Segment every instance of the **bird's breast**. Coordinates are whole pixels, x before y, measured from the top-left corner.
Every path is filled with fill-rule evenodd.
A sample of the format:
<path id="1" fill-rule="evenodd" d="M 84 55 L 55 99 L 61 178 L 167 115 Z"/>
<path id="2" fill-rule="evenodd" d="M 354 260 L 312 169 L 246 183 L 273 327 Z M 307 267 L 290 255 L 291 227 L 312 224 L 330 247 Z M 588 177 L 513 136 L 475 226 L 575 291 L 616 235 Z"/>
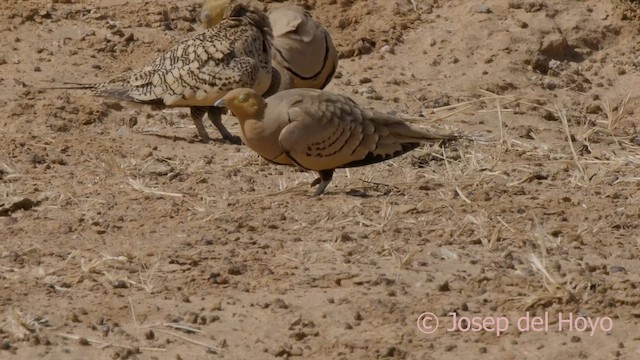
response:
<path id="1" fill-rule="evenodd" d="M 280 132 L 276 130 L 267 128 L 264 122 L 250 119 L 241 123 L 242 138 L 250 148 L 261 156 L 270 161 L 283 164 L 287 164 L 283 158 L 283 151 L 281 148 L 278 140 Z"/>

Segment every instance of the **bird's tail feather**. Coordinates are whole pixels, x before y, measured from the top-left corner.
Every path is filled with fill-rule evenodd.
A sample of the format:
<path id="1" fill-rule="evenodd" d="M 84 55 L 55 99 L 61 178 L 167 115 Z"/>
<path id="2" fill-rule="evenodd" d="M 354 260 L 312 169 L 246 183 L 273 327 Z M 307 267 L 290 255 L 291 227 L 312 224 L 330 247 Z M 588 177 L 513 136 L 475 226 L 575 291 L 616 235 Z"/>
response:
<path id="1" fill-rule="evenodd" d="M 41 89 L 58 89 L 58 90 L 62 89 L 71 90 L 94 89 L 97 87 L 98 83 L 87 83 L 73 82 L 61 81 L 49 80 L 44 82 L 50 83 L 63 84 L 62 86 L 55 86 L 35 87 Z"/>

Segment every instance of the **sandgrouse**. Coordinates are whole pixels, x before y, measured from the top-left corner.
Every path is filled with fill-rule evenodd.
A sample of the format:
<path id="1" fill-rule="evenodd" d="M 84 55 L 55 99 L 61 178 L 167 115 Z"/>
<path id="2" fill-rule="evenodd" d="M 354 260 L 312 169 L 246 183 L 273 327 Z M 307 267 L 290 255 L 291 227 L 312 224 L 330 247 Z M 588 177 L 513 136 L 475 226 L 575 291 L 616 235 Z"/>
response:
<path id="1" fill-rule="evenodd" d="M 329 32 L 306 11 L 296 6 L 286 5 L 273 9 L 269 14 L 274 36 L 272 58 L 272 65 L 275 69 L 273 82 L 270 90 L 266 95 L 270 95 L 278 91 L 293 88 L 307 88 L 324 89 L 332 79 L 338 64 L 338 55 Z M 200 19 L 206 28 L 214 26 L 224 19 L 224 10 L 236 0 L 204 0 Z"/>
<path id="2" fill-rule="evenodd" d="M 214 105 L 228 108 L 239 120 L 243 142 L 264 158 L 274 163 L 284 165 L 296 165 L 303 169 L 317 171 L 320 175 L 311 185 L 318 185 L 314 196 L 321 195 L 331 180 L 335 169 L 361 166 L 388 160 L 408 152 L 426 142 L 434 142 L 460 139 L 458 135 L 437 135 L 411 126 L 399 118 L 361 107 L 349 97 L 315 89 L 293 89 L 281 91 L 265 100 L 252 89 L 235 89 L 222 98 Z"/>
<path id="3" fill-rule="evenodd" d="M 221 119 L 222 109 L 212 106 L 216 101 L 224 96 L 228 91 L 238 88 L 251 88 L 262 95 L 267 91 L 271 83 L 272 74 L 271 61 L 272 31 L 268 17 L 262 11 L 251 6 L 239 3 L 228 9 L 228 14 L 217 25 L 184 40 L 146 66 L 122 74 L 103 83 L 91 84 L 77 84 L 71 88 L 91 89 L 93 94 L 114 97 L 122 100 L 145 104 L 181 107 L 189 107 L 200 138 L 204 143 L 210 140 L 202 121 L 204 114 L 208 113 L 209 118 L 220 132 L 223 138 L 234 143 L 239 143 L 240 139 L 229 132 L 224 126 Z"/>

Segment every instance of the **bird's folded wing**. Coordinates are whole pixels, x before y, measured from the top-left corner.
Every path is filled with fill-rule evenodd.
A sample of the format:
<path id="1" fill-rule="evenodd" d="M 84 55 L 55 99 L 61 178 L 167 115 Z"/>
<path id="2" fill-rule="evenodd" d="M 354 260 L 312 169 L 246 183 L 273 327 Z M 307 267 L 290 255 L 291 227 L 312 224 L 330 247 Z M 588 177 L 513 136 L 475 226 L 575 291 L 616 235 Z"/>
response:
<path id="1" fill-rule="evenodd" d="M 314 95 L 301 96 L 301 100 L 290 108 L 288 112 L 290 124 L 283 129 L 279 137 L 280 146 L 295 163 L 304 168 L 312 170 L 362 166 L 387 160 L 403 154 L 417 147 L 422 143 L 458 139 L 453 135 L 438 135 L 412 127 L 399 118 L 362 108 L 347 97 L 326 92 L 319 92 Z"/>
<path id="2" fill-rule="evenodd" d="M 288 112 L 290 124 L 285 127 L 279 137 L 280 146 L 295 163 L 304 168 L 312 170 L 330 169 L 344 166 L 355 161 L 359 161 L 366 158 L 368 154 L 375 151 L 380 136 L 377 132 L 375 126 L 364 119 L 360 108 L 348 98 L 326 93 L 321 93 L 306 97 L 290 108 Z"/>
<path id="3" fill-rule="evenodd" d="M 255 60 L 247 57 L 234 58 L 230 57 L 217 60 L 211 59 L 207 61 L 177 62 L 172 67 L 153 70 L 146 70 L 131 72 L 125 76 L 98 87 L 95 91 L 103 95 L 108 95 L 130 101 L 146 103 L 154 103 L 160 101 L 166 105 L 207 106 L 212 104 L 229 90 L 240 87 L 253 87 L 256 80 L 259 66 Z"/>
<path id="4" fill-rule="evenodd" d="M 95 94 L 113 96 L 127 101 L 182 106 L 209 106 L 227 91 L 239 87 L 253 87 L 257 77 L 259 65 L 254 59 L 247 57 L 235 57 L 234 45 L 234 37 L 245 31 L 239 21 L 229 21 L 217 28 L 196 35 L 183 41 L 139 70 L 133 70 L 101 84 L 97 84 L 93 90 Z"/>
<path id="5" fill-rule="evenodd" d="M 205 61 L 211 59 L 216 60 L 220 60 L 233 51 L 233 45 L 231 41 L 223 36 L 224 28 L 219 31 L 210 31 L 197 34 L 192 37 L 185 40 L 157 58 L 141 70 L 158 70 L 181 66 L 198 60 Z"/>

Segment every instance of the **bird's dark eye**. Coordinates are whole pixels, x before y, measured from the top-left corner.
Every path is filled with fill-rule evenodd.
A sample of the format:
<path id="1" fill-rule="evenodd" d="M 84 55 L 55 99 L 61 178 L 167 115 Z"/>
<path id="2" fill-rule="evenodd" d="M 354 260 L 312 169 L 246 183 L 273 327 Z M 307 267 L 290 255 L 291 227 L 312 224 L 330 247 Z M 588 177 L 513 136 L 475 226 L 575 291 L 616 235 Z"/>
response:
<path id="1" fill-rule="evenodd" d="M 250 97 L 246 94 L 241 94 L 243 95 L 240 95 L 238 99 L 240 103 L 242 103 L 246 102 L 249 98 Z"/>

